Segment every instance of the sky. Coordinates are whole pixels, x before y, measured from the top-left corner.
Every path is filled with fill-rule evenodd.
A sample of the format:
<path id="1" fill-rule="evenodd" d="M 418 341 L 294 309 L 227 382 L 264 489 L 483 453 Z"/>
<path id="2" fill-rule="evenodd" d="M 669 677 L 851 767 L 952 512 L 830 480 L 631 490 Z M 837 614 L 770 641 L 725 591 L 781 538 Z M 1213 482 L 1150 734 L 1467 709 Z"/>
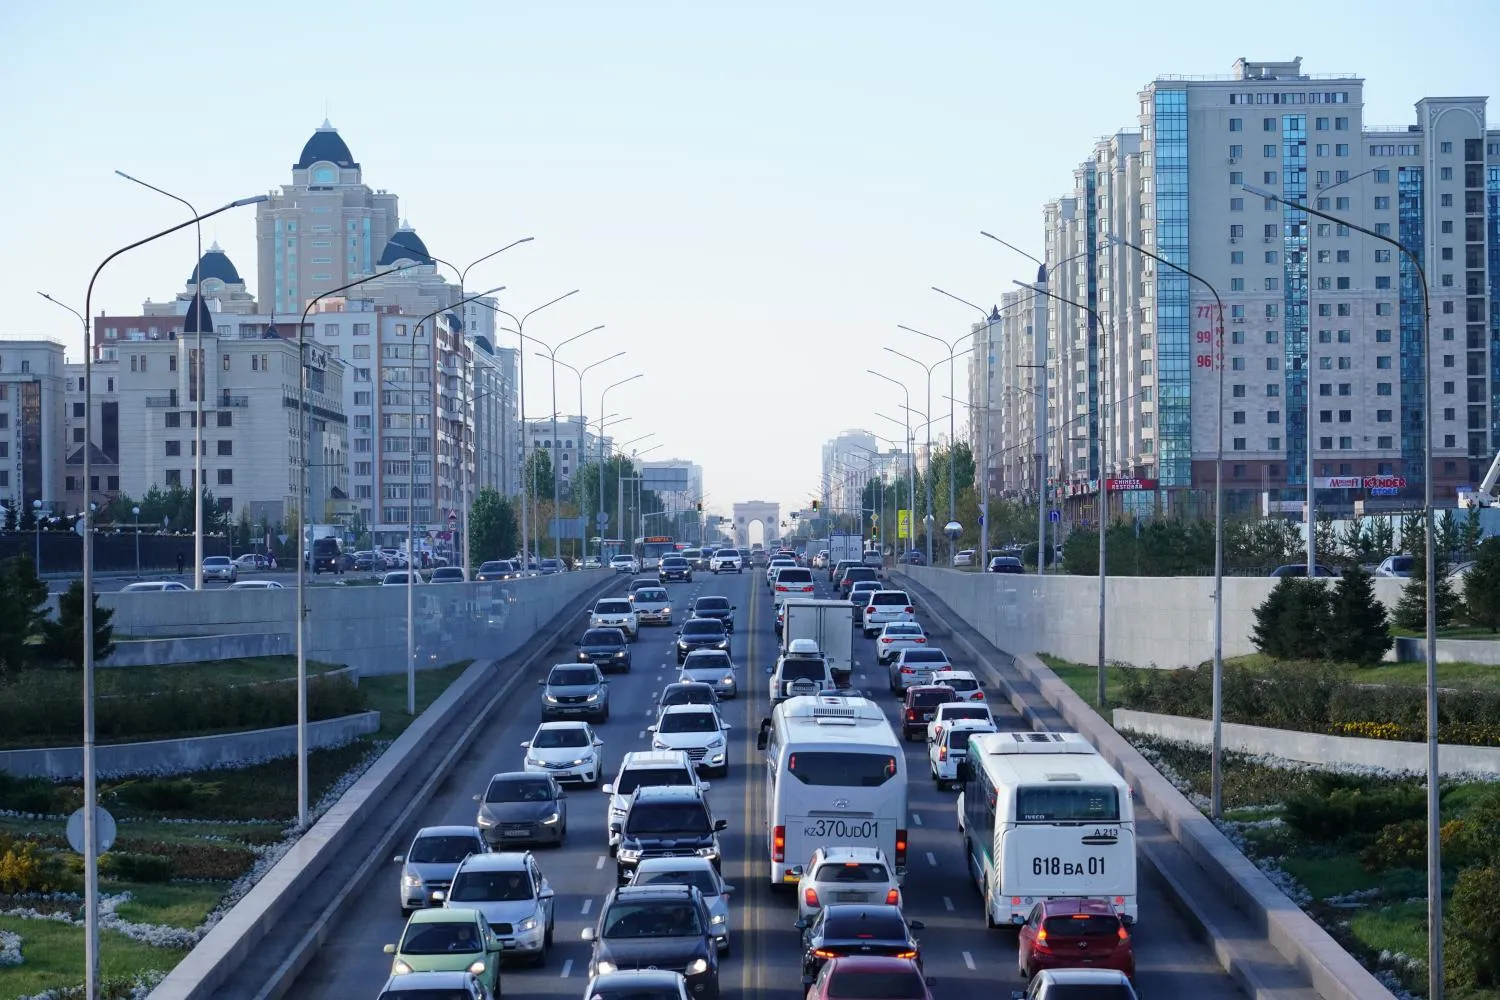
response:
<path id="1" fill-rule="evenodd" d="M 728 515 L 736 500 L 771 500 L 795 510 L 817 495 L 823 442 L 851 427 L 899 438 L 900 391 L 865 372 L 870 366 L 906 382 L 921 410 L 928 377 L 884 346 L 936 363 L 947 351 L 896 326 L 902 323 L 955 342 L 979 315 L 931 291 L 934 284 L 987 308 L 1035 266 L 978 234 L 982 228 L 1039 254 L 1042 204 L 1071 190 L 1073 171 L 1097 138 L 1136 124 L 1138 90 L 1159 75 L 1228 74 L 1235 59 L 1303 59 L 1304 72 L 1363 76 L 1367 124 L 1405 126 L 1421 96 L 1500 95 L 1500 6 L 1439 0 L 1427 4 L 1264 0 L 1248 7 L 1161 0 L 1145 6 L 1081 0 L 1059 7 L 988 0 L 863 0 L 436 2 L 262 0 L 251 8 L 161 0 L 140 4 L 84 0 L 64 5 L 0 3 L 0 187 L 8 236 L 0 245 L 1 339 L 53 337 L 82 359 L 79 322 L 34 294 L 42 290 L 81 310 L 91 273 L 110 252 L 181 218 L 177 204 L 113 176 L 120 168 L 205 208 L 279 187 L 311 132 L 327 117 L 340 131 L 372 187 L 389 189 L 434 255 L 466 263 L 525 235 L 536 238 L 472 272 L 473 287 L 506 286 L 502 304 L 517 313 L 577 287 L 581 293 L 532 320 L 527 332 L 552 343 L 604 323 L 558 356 L 579 367 L 622 350 L 626 356 L 590 371 L 584 393 L 591 419 L 607 382 L 644 374 L 609 395 L 609 410 L 631 417 L 616 436 L 703 465 L 708 509 Z M 128 313 L 180 291 L 194 261 L 191 228 L 112 262 L 94 287 L 94 312 Z M 253 209 L 235 210 L 205 225 L 249 281 L 255 280 Z M 528 416 L 551 413 L 547 362 L 528 358 Z M 933 379 L 931 415 L 946 427 L 946 366 Z M 558 396 L 575 400 L 577 383 L 564 371 Z"/>

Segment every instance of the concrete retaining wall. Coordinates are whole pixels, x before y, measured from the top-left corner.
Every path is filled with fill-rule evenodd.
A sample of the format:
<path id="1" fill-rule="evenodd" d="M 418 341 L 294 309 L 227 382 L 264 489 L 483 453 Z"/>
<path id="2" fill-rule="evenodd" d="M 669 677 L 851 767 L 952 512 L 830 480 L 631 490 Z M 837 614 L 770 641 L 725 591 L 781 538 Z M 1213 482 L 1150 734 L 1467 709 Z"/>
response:
<path id="1" fill-rule="evenodd" d="M 1461 662 L 1495 666 L 1500 666 L 1500 640 L 1457 640 L 1440 638 L 1437 643 L 1437 661 L 1441 663 Z M 1417 638 L 1397 637 L 1393 651 L 1385 659 L 1400 662 L 1426 662 L 1425 639 Z"/>
<path id="2" fill-rule="evenodd" d="M 997 647 L 1008 651 L 1045 652 L 1071 661 L 1095 662 L 1098 651 L 1098 578 L 1093 576 L 984 574 L 929 567 L 903 566 L 892 573 L 897 579 L 904 573 L 932 592 Z M 1106 654 L 1109 659 L 1138 666 L 1173 668 L 1196 665 L 1213 658 L 1213 577 L 1109 577 L 1106 592 Z M 1225 577 L 1223 652 L 1226 657 L 1256 652 L 1249 639 L 1255 607 L 1264 601 L 1277 581 L 1267 577 Z M 1404 580 L 1379 578 L 1374 581 L 1376 594 L 1389 609 L 1397 602 Z"/>
<path id="3" fill-rule="evenodd" d="M 102 668 L 152 666 L 295 654 L 295 635 L 291 632 L 280 633 L 250 633 L 226 635 L 152 639 L 118 639 L 110 656 L 98 665 Z"/>
<path id="4" fill-rule="evenodd" d="M 96 766 L 101 777 L 143 774 L 176 774 L 294 755 L 298 746 L 296 725 L 225 734 L 136 743 L 97 745 Z M 40 777 L 58 780 L 82 777 L 82 748 L 71 747 L 0 751 L 0 771 L 19 777 Z M 372 711 L 308 724 L 308 738 L 310 749 L 338 746 L 380 729 L 380 712 Z"/>
<path id="5" fill-rule="evenodd" d="M 1328 735 L 1228 723 L 1222 725 L 1223 747 L 1250 754 L 1275 756 L 1320 765 L 1359 765 L 1404 772 L 1425 772 L 1427 744 Z M 1121 709 L 1112 710 L 1114 728 L 1207 747 L 1212 745 L 1211 721 L 1206 720 Z M 1439 767 L 1442 774 L 1500 774 L 1500 748 L 1439 745 Z"/>
<path id="6" fill-rule="evenodd" d="M 418 667 L 443 665 L 462 659 L 491 659 L 507 656 L 555 614 L 560 607 L 608 578 L 608 570 L 589 570 L 497 583 L 419 585 L 414 588 L 413 616 Z M 219 590 L 100 594 L 100 605 L 113 608 L 116 633 L 122 639 L 158 639 L 192 637 L 190 645 L 154 647 L 164 656 L 173 653 L 195 660 L 227 659 L 262 654 L 244 652 L 281 635 L 284 653 L 294 651 L 295 588 L 279 590 Z M 405 587 L 319 587 L 306 589 L 308 658 L 356 666 L 364 675 L 404 671 L 407 657 L 407 591 Z"/>

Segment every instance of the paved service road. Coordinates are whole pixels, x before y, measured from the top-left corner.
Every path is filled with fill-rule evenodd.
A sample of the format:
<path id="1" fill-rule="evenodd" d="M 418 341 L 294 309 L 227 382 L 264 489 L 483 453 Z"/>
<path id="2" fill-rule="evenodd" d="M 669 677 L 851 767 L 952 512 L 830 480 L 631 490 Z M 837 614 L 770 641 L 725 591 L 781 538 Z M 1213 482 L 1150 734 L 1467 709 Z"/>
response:
<path id="1" fill-rule="evenodd" d="M 709 797 L 717 815 L 730 823 L 723 842 L 725 878 L 738 889 L 730 902 L 734 927 L 730 954 L 721 965 L 721 987 L 729 995 L 801 1000 L 800 949 L 792 896 L 768 886 L 763 786 L 754 738 L 766 706 L 766 668 L 776 656 L 772 609 L 762 572 L 747 571 L 739 576 L 698 575 L 693 582 L 668 585 L 677 608 L 696 595 L 723 594 L 738 606 L 733 652 L 740 676 L 741 697 L 724 705 L 731 725 L 731 773 L 713 780 Z M 923 746 L 908 743 L 910 855 L 906 890 L 907 914 L 927 924 L 919 936 L 938 1000 L 972 996 L 1004 998 L 1023 985 L 1016 972 L 1015 933 L 985 928 L 978 895 L 967 874 L 955 820 L 955 792 L 938 792 L 930 780 Z M 555 945 L 544 969 L 505 968 L 503 988 L 508 995 L 578 998 L 585 987 L 589 949 L 579 938 L 614 882 L 614 866 L 606 851 L 605 796 L 594 790 L 570 790 L 567 843 L 562 848 L 537 850 L 538 860 L 557 894 Z M 390 961 L 380 950 L 402 930 L 396 895 L 397 866 L 387 863 L 352 897 L 352 904 L 288 994 L 303 1000 L 373 999 L 387 975 Z M 1148 870 L 1141 866 L 1140 920 L 1136 928 L 1139 987 L 1151 999 L 1216 1000 L 1243 995 L 1218 966 L 1209 948 L 1193 938 Z M 518 743 L 529 738 L 539 720 L 539 692 L 527 679 L 451 775 L 430 805 L 421 825 L 473 822 L 476 795 L 493 772 L 520 768 L 523 753 Z M 670 628 L 647 627 L 633 650 L 634 670 L 611 679 L 611 720 L 600 727 L 609 776 L 625 751 L 648 748 L 656 692 L 677 675 Z M 895 705 L 874 662 L 873 641 L 856 637 L 856 683 L 895 716 Z M 560 645 L 547 663 L 572 660 L 572 645 Z M 996 721 L 1021 728 L 1020 720 L 1006 707 Z M 972 666 L 959 648 L 946 650 L 960 668 Z M 820 578 L 819 596 L 828 596 Z"/>

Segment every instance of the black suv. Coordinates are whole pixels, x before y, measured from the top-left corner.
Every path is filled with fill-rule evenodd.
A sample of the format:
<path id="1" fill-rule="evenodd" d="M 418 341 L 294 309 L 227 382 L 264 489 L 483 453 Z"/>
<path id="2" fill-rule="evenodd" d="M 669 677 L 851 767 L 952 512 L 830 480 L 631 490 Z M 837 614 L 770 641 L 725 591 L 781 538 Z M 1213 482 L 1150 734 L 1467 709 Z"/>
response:
<path id="1" fill-rule="evenodd" d="M 712 933 L 710 913 L 697 887 L 687 885 L 659 884 L 616 888 L 606 898 L 595 927 L 583 929 L 582 939 L 593 944 L 588 970 L 591 978 L 599 974 L 602 965 L 610 971 L 621 969 L 657 969 L 680 973 L 685 977 L 689 994 L 696 1000 L 717 1000 L 719 993 L 718 953 Z"/>
<path id="2" fill-rule="evenodd" d="M 730 603 L 728 598 L 721 596 L 704 596 L 695 599 L 688 608 L 689 618 L 715 618 L 725 623 L 726 632 L 734 633 L 734 613 L 736 606 Z"/>
<path id="3" fill-rule="evenodd" d="M 626 635 L 621 629 L 610 627 L 587 629 L 579 641 L 578 660 L 583 663 L 593 663 L 605 672 L 629 672 L 632 665 L 632 658 Z"/>
<path id="4" fill-rule="evenodd" d="M 609 691 L 598 667 L 592 664 L 555 664 L 546 679 L 538 682 L 543 687 L 541 716 L 543 722 L 572 718 L 585 718 L 594 723 L 608 722 L 609 716 Z"/>
<path id="5" fill-rule="evenodd" d="M 620 824 L 611 824 L 610 833 L 621 836 L 616 856 L 618 882 L 622 885 L 629 883 L 641 859 L 656 857 L 692 856 L 709 858 L 717 870 L 721 862 L 718 833 L 727 828 L 727 821 L 713 818 L 707 802 L 698 788 L 691 786 L 641 786 L 635 790 Z"/>
<path id="6" fill-rule="evenodd" d="M 690 562 L 678 554 L 677 556 L 665 556 L 661 558 L 658 568 L 658 579 L 660 583 L 676 580 L 687 582 L 691 582 L 693 569 Z"/>
<path id="7" fill-rule="evenodd" d="M 676 645 L 676 658 L 679 666 L 683 663 L 688 653 L 698 649 L 712 649 L 730 652 L 730 644 L 728 632 L 725 622 L 714 618 L 695 618 L 688 619 L 678 631 Z"/>

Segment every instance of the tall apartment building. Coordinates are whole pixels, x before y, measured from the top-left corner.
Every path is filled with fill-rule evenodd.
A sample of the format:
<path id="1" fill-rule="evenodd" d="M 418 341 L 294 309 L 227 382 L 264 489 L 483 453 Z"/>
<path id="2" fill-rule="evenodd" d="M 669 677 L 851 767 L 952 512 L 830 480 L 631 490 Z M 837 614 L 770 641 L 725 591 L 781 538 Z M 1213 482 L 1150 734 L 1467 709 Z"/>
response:
<path id="1" fill-rule="evenodd" d="M 300 313 L 308 300 L 376 270 L 377 262 L 399 225 L 397 195 L 368 187 L 362 180 L 362 169 L 337 131 L 326 120 L 307 141 L 292 169 L 292 180 L 257 207 L 257 292 L 262 308 L 277 314 Z"/>
<path id="2" fill-rule="evenodd" d="M 860 479 L 858 485 L 853 485 L 855 471 L 864 473 L 879 460 L 879 444 L 875 435 L 863 429 L 849 429 L 841 432 L 823 445 L 822 455 L 820 495 L 824 507 L 836 512 L 849 510 L 858 504 L 864 480 Z"/>
<path id="3" fill-rule="evenodd" d="M 597 461 L 601 443 L 586 416 L 558 414 L 555 431 L 551 418 L 526 420 L 527 452 L 544 451 L 551 456 L 553 467 L 561 481 L 564 494 L 570 487 L 572 477 L 582 463 Z M 612 443 L 606 435 L 604 442 L 606 456 Z"/>
<path id="4" fill-rule="evenodd" d="M 119 364 L 117 360 L 97 361 L 92 364 L 93 404 L 91 413 L 85 408 L 86 380 L 83 363 L 65 364 L 65 432 L 67 437 L 66 468 L 64 478 L 63 505 L 67 511 L 81 511 L 86 501 L 83 480 L 83 461 L 85 445 L 90 449 L 90 485 L 87 491 L 87 501 L 103 506 L 114 500 L 121 491 L 119 471 Z M 92 429 L 87 426 L 86 415 L 91 415 Z"/>
<path id="5" fill-rule="evenodd" d="M 1048 299 L 1040 311 L 1030 292 L 1006 294 L 997 356 L 1023 356 L 1026 330 L 1044 329 L 1048 344 L 1048 478 L 1063 497 L 1087 504 L 1102 475 L 1153 481 L 1168 505 L 1210 492 L 1221 448 L 1231 505 L 1242 508 L 1259 497 L 1300 499 L 1306 486 L 1310 413 L 1313 478 L 1387 476 L 1407 499 L 1422 495 L 1425 444 L 1432 446 L 1438 497 L 1479 479 L 1500 443 L 1500 130 L 1488 130 L 1484 97 L 1425 98 L 1417 102 L 1415 123 L 1392 129 L 1367 125 L 1360 77 L 1306 75 L 1299 62 L 1239 62 L 1223 79 L 1160 77 L 1140 91 L 1137 127 L 1100 140 L 1074 174 L 1072 190 L 1042 210 L 1047 287 L 1070 304 Z M 1025 488 L 1024 466 L 1001 456 L 1035 434 L 1036 419 L 1009 402 L 1008 385 L 1029 388 L 1003 359 L 990 388 L 1004 394 L 989 416 L 1004 434 L 992 473 L 1007 493 Z M 1376 239 L 1263 196 L 1261 191 L 1313 206 L 1403 243 L 1424 266 L 1431 286 L 1426 331 L 1418 271 L 1400 252 Z M 1202 277 L 1199 282 L 1115 240 L 1133 242 Z M 1433 401 L 1434 424 L 1423 429 L 1427 394 Z M 1348 502 L 1339 489 L 1325 499 Z"/>
<path id="6" fill-rule="evenodd" d="M 63 493 L 65 457 L 64 402 L 66 383 L 63 345 L 47 339 L 0 341 L 0 503 L 17 510 L 40 503 L 43 509 L 55 511 L 65 510 Z"/>
<path id="7" fill-rule="evenodd" d="M 667 511 L 685 511 L 695 509 L 695 505 L 703 499 L 703 471 L 702 466 L 690 460 L 673 458 L 658 460 L 644 460 L 638 463 L 642 470 L 669 470 L 669 474 L 685 482 L 685 489 L 658 491 L 658 495 Z"/>

